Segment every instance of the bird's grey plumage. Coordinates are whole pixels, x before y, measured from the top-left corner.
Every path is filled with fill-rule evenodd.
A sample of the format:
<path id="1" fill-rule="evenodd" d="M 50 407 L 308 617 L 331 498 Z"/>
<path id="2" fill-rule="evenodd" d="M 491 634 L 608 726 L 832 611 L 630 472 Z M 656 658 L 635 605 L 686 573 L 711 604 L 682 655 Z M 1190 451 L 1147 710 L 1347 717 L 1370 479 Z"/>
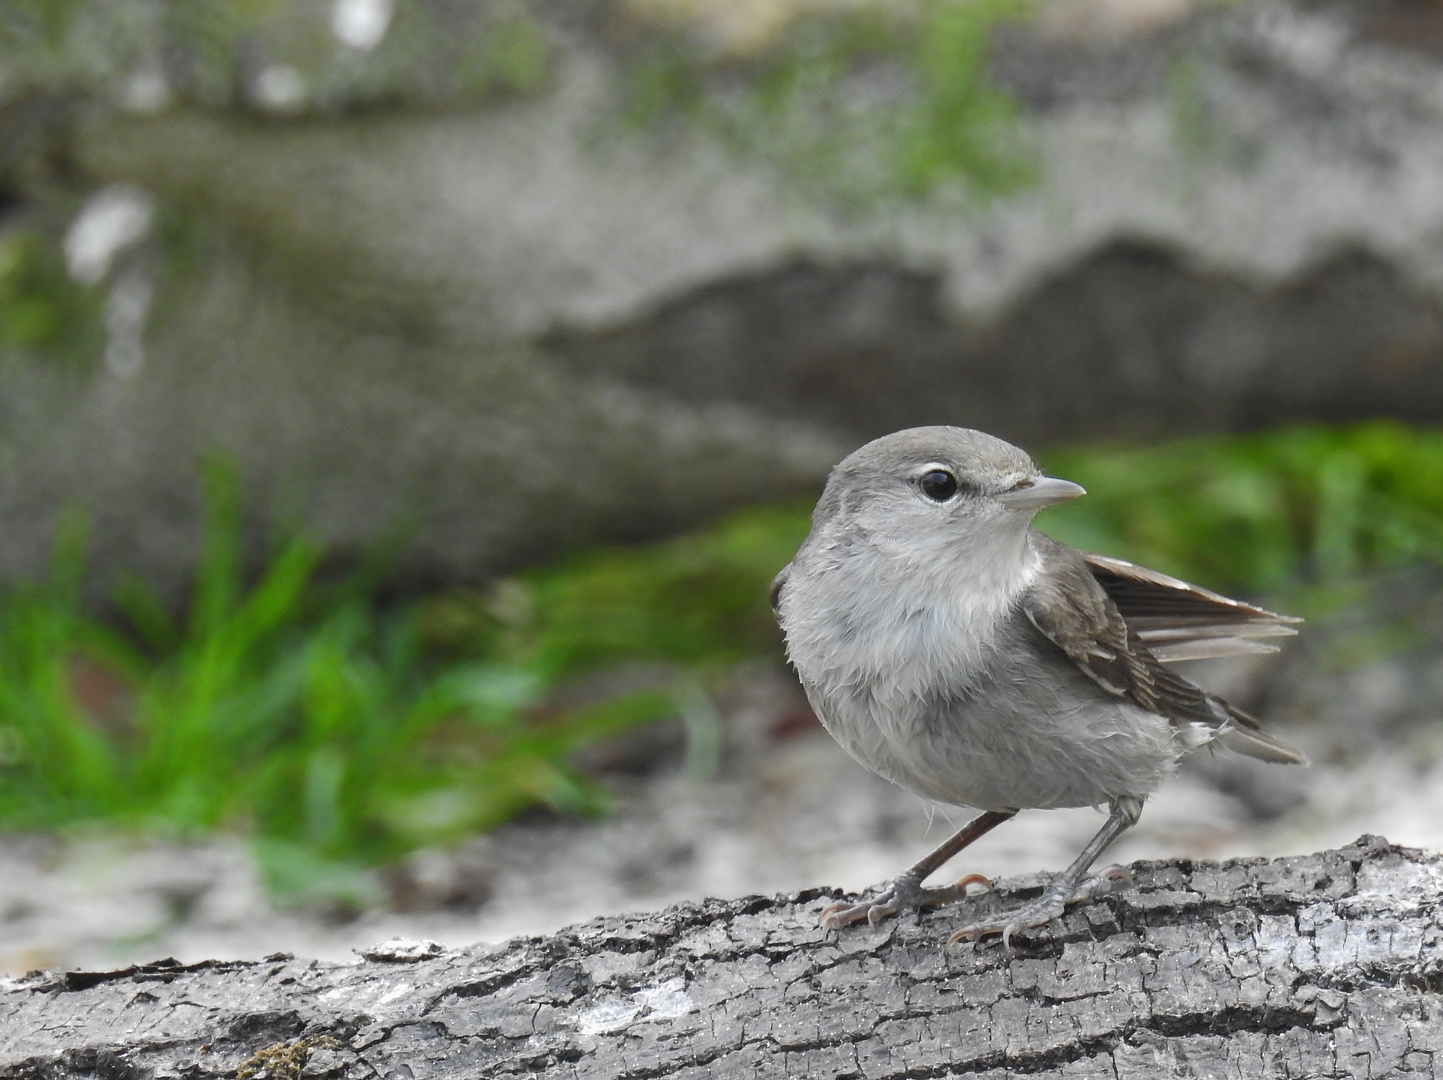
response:
<path id="1" fill-rule="evenodd" d="M 867 444 L 836 466 L 813 515 L 811 533 L 772 587 L 773 605 L 787 638 L 788 654 L 820 719 L 842 746 L 865 767 L 929 799 L 1005 814 L 1021 809 L 1111 804 L 1129 825 L 1142 801 L 1167 778 L 1187 751 L 1211 742 L 1273 761 L 1302 761 L 1302 756 L 1262 731 L 1256 720 L 1165 667 L 1164 661 L 1268 649 L 1253 639 L 1293 633 L 1289 619 L 1116 559 L 1082 553 L 1036 532 L 1030 521 L 1038 508 L 1082 493 L 1077 486 L 1044 477 L 1024 451 L 978 431 L 932 426 L 899 432 Z"/>

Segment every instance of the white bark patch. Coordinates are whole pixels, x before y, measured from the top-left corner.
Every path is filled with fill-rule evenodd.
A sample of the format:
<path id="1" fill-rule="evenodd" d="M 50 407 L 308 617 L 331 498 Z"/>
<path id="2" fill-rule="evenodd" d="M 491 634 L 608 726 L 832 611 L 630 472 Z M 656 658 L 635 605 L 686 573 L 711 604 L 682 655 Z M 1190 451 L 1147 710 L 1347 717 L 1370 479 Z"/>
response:
<path id="1" fill-rule="evenodd" d="M 628 1027 L 635 1021 L 641 1022 L 674 1020 L 694 1011 L 694 1004 L 685 992 L 685 979 L 678 977 L 666 981 L 654 987 L 646 988 L 633 995 L 630 1001 L 611 1000 L 595 1006 L 583 1013 L 577 1020 L 577 1030 L 584 1035 L 606 1034 Z"/>

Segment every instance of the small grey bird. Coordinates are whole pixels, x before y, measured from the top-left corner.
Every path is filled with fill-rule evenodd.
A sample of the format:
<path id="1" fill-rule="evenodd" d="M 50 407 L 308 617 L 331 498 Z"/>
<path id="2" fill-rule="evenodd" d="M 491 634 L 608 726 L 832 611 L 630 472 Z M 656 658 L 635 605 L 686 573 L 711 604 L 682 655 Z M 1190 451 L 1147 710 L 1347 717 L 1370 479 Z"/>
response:
<path id="1" fill-rule="evenodd" d="M 1004 937 L 1049 923 L 1071 902 L 1109 892 L 1126 873 L 1118 867 L 1084 880 L 1101 852 L 1138 819 L 1144 801 L 1194 748 L 1214 744 L 1270 762 L 1303 764 L 1304 756 L 1261 730 L 1257 720 L 1163 666 L 1172 661 L 1277 650 L 1255 639 L 1294 634 L 1294 620 L 1126 562 L 1073 549 L 1033 529 L 1036 511 L 1085 494 L 1077 484 L 1043 475 L 1023 450 L 978 431 L 940 426 L 906 430 L 872 441 L 835 466 L 814 512 L 810 534 L 772 585 L 772 606 L 785 633 L 788 653 L 817 715 L 843 748 L 863 766 L 924 798 L 985 811 L 920 862 L 858 903 L 833 903 L 820 916 L 828 928 L 963 898 L 975 874 L 950 887 L 923 888 L 922 881 L 969 844 L 1022 809 L 1109 805 L 1110 817 L 1073 863 L 1033 903 L 964 926 L 948 942 L 1000 932 Z"/>

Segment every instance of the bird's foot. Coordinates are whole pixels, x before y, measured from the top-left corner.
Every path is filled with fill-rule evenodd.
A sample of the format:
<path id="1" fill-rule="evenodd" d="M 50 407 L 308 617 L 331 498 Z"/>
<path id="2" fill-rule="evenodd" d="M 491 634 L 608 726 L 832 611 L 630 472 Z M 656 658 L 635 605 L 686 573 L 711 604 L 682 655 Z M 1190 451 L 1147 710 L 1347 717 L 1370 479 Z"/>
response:
<path id="1" fill-rule="evenodd" d="M 883 919 L 909 909 L 934 906 L 967 898 L 971 887 L 980 886 L 987 891 L 992 890 L 991 882 L 981 874 L 968 874 L 951 886 L 927 888 L 922 886 L 916 875 L 908 873 L 902 875 L 855 903 L 838 902 L 828 905 L 819 914 L 819 924 L 829 930 L 839 929 L 865 918 L 873 926 L 879 925 Z"/>
<path id="2" fill-rule="evenodd" d="M 1133 886 L 1133 877 L 1124 867 L 1113 865 L 1075 886 L 1064 880 L 1056 880 L 1036 900 L 1010 911 L 1002 911 L 986 919 L 976 921 L 956 931 L 946 942 L 947 948 L 964 939 L 976 942 L 988 934 L 997 933 L 1002 935 L 1004 948 L 1009 949 L 1012 935 L 1044 926 L 1063 913 L 1068 905 L 1098 898 Z"/>

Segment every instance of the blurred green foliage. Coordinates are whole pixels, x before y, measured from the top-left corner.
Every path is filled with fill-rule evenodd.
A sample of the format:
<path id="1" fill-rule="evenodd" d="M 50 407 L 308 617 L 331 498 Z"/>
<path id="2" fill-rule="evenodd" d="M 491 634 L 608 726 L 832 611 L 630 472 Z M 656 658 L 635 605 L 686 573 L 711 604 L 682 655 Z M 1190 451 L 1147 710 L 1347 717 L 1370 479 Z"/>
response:
<path id="1" fill-rule="evenodd" d="M 643 18 L 623 0 L 543 6 L 538 0 L 417 0 L 397 5 L 375 43 L 353 48 L 338 41 L 332 4 L 279 0 L 214 0 L 154 4 L 146 0 L 14 0 L 0 6 L 0 104 L 34 95 L 74 95 L 100 107 L 161 108 L 174 101 L 292 118 L 374 108 L 454 106 L 538 92 L 549 84 L 562 41 L 556 29 L 592 20 L 608 32 L 630 25 L 630 42 L 620 56 L 628 117 L 650 132 L 667 129 L 669 118 L 718 133 L 734 148 L 773 163 L 796 182 L 853 206 L 939 193 L 979 200 L 1013 191 L 1035 175 L 1012 99 L 989 79 L 985 54 L 996 25 L 1026 15 L 1030 0 L 880 0 L 808 10 L 767 43 L 738 53 L 707 40 L 704 13 L 675 8 L 676 19 Z"/>
<path id="2" fill-rule="evenodd" d="M 652 37 L 628 61 L 628 118 L 646 131 L 665 130 L 667 118 L 676 117 L 720 133 L 735 149 L 775 164 L 795 182 L 856 207 L 943 191 L 979 200 L 1010 192 L 1034 179 L 1035 169 L 1023 142 L 1014 100 L 992 83 L 985 66 L 990 33 L 1002 22 L 1023 16 L 1027 0 L 928 0 L 918 5 L 860 4 L 805 17 L 758 52 L 738 57 L 705 50 L 684 30 Z"/>
<path id="3" fill-rule="evenodd" d="M 75 523 L 62 530 L 50 581 L 9 591 L 0 605 L 0 821 L 11 827 L 49 827 L 99 820 L 184 836 L 222 827 L 247 829 L 272 886 L 359 904 L 366 899 L 362 867 L 421 845 L 444 843 L 490 827 L 533 804 L 588 813 L 604 805 L 604 791 L 571 764 L 580 748 L 667 715 L 691 717 L 715 673 L 758 656 L 780 661 L 781 642 L 767 606 L 767 585 L 806 535 L 811 502 L 748 509 L 695 534 L 641 547 L 594 550 L 472 590 L 452 590 L 386 610 L 376 605 L 367 575 L 327 585 L 318 548 L 297 536 L 280 543 L 258 577 L 243 574 L 237 486 L 229 470 L 213 464 L 207 473 L 205 544 L 188 613 L 176 620 L 139 581 L 122 582 L 113 595 L 121 618 L 98 619 L 79 602 L 85 538 Z M 1212 436 L 1147 447 L 1066 447 L 1044 455 L 1047 471 L 1084 483 L 1090 495 L 1040 517 L 1044 530 L 1077 546 L 1129 558 L 1212 587 L 1260 598 L 1285 597 L 1288 609 L 1314 615 L 1339 585 L 1383 568 L 1438 562 L 1443 549 L 1443 432 L 1373 422 L 1344 428 L 1300 427 L 1241 437 Z M 576 693 L 592 673 L 639 667 L 675 673 L 628 691 Z"/>
<path id="4" fill-rule="evenodd" d="M 458 64 L 458 76 L 463 92 L 481 93 L 489 91 L 525 94 L 537 92 L 543 87 L 549 74 L 551 50 L 545 31 L 518 3 L 507 8 L 500 5 L 484 29 L 469 45 Z"/>
<path id="5" fill-rule="evenodd" d="M 285 0 L 8 0 L 0 6 L 0 104 L 30 94 L 86 94 L 94 105 L 126 100 L 126 86 L 138 71 L 164 76 L 163 99 L 188 101 L 212 108 L 268 111 L 288 116 L 372 107 L 453 105 L 539 90 L 548 78 L 553 49 L 532 0 L 492 0 L 460 4 L 447 0 L 410 0 L 395 5 L 378 40 L 362 48 L 347 46 L 336 38 L 333 4 Z M 268 102 L 256 79 L 267 68 L 286 72 L 295 91 Z"/>
<path id="6" fill-rule="evenodd" d="M 916 98 L 898 116 L 895 179 L 907 192 L 919 195 L 950 181 L 963 180 L 978 194 L 1004 194 L 1034 179 L 1034 168 L 1018 142 L 1017 109 L 1014 99 L 991 83 L 986 67 L 989 36 L 999 22 L 1020 17 L 1027 9 L 1023 0 L 971 0 L 965 3 L 935 3 L 928 9 L 918 46 L 912 58 L 918 87 Z"/>
<path id="7" fill-rule="evenodd" d="M 72 19 L 76 10 L 84 0 L 11 0 L 9 16 L 0 26 L 0 45 L 7 46 L 24 44 L 33 47 L 34 41 L 26 41 L 20 36 L 26 32 L 49 44 L 55 44 L 62 38 Z"/>
<path id="8" fill-rule="evenodd" d="M 585 812 L 601 805 L 600 788 L 568 766 L 573 751 L 599 738 L 674 713 L 673 696 L 664 689 L 617 695 L 558 713 L 542 714 L 541 701 L 571 667 L 532 658 L 560 656 L 544 627 L 527 636 L 524 650 L 508 650 L 498 638 L 439 656 L 426 645 L 424 608 L 379 614 L 357 583 L 327 587 L 319 582 L 320 551 L 300 537 L 282 543 L 257 581 L 243 584 L 236 485 L 225 468 L 209 469 L 205 547 L 188 616 L 178 623 L 139 581 L 129 581 L 115 592 L 124 620 L 107 622 L 86 613 L 80 601 L 84 541 L 75 526 L 63 530 L 51 579 L 38 587 L 12 589 L 0 609 L 0 820 L 12 827 L 42 827 L 103 820 L 184 836 L 223 826 L 247 826 L 273 884 L 337 889 L 355 880 L 358 865 L 483 830 L 534 804 Z"/>
<path id="9" fill-rule="evenodd" d="M 1076 546 L 1128 558 L 1217 589 L 1261 597 L 1300 594 L 1302 590 L 1335 585 L 1361 573 L 1443 558 L 1443 433 L 1384 421 L 1345 427 L 1303 426 L 1255 435 L 1190 439 L 1152 447 L 1106 449 L 1091 446 L 1046 454 L 1048 470 L 1088 487 L 1088 497 L 1045 513 L 1038 521 L 1046 532 Z"/>
<path id="10" fill-rule="evenodd" d="M 59 245 L 50 242 L 37 230 L 16 226 L 0 231 L 0 353 L 7 351 L 24 355 L 43 354 L 49 362 L 82 366 L 99 353 L 103 337 L 99 299 L 95 292 L 75 283 L 67 277 Z"/>
<path id="11" fill-rule="evenodd" d="M 780 649 L 781 637 L 770 615 L 766 594 L 772 577 L 788 561 L 807 533 L 809 506 L 796 504 L 758 508 L 727 518 L 709 530 L 647 547 L 596 550 L 506 579 L 485 593 L 453 593 L 425 601 L 420 608 L 423 627 L 434 647 L 457 649 L 482 644 L 486 652 L 555 680 L 618 665 L 670 663 L 706 667 L 724 666 Z"/>
<path id="12" fill-rule="evenodd" d="M 1179 57 L 1169 65 L 1167 77 L 1168 103 L 1174 141 L 1184 156 L 1193 163 L 1198 163 L 1216 154 L 1220 147 L 1221 129 L 1210 107 L 1203 83 L 1203 69 L 1195 57 Z"/>

